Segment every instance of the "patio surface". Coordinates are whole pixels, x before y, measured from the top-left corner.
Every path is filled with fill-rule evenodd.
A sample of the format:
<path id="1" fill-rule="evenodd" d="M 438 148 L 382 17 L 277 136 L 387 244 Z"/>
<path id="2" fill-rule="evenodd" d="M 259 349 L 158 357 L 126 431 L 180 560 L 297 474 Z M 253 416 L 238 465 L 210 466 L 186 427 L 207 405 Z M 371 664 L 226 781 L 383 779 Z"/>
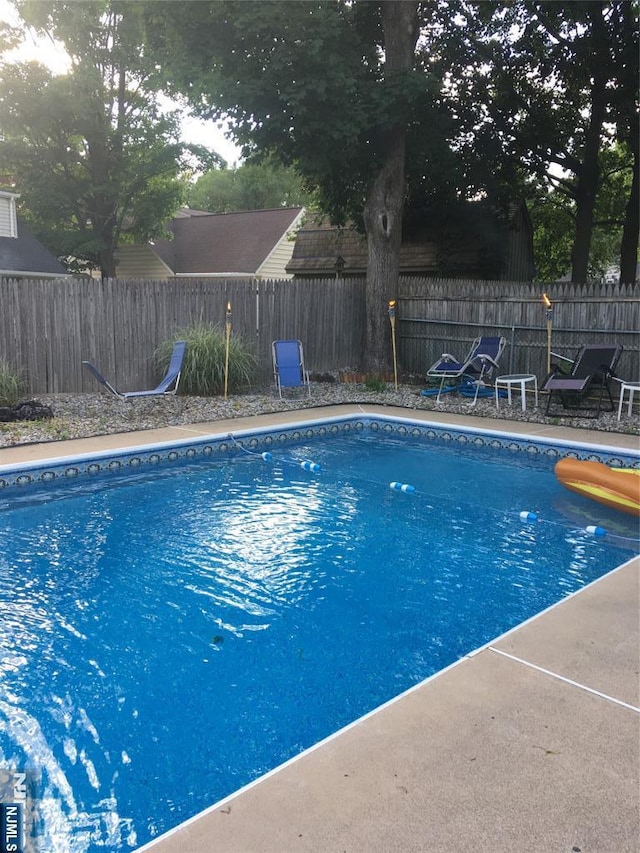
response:
<path id="1" fill-rule="evenodd" d="M 640 558 L 636 558 L 583 590 L 439 674 L 175 830 L 139 849 L 157 853 L 422 853 L 514 853 L 636 853 L 640 848 Z M 336 414 L 364 413 L 394 415 L 554 439 L 579 441 L 637 451 L 638 437 L 540 425 L 376 407 L 341 406 L 228 421 L 0 450 L 0 465 L 168 441 L 300 420 L 322 420 Z"/>

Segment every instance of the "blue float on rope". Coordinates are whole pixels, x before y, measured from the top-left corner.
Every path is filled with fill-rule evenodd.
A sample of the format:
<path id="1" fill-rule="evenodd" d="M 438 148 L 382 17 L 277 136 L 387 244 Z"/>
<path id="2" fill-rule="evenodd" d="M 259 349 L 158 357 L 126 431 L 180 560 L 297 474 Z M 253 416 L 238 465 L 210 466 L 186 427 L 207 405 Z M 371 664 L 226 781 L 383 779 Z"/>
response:
<path id="1" fill-rule="evenodd" d="M 415 492 L 415 487 L 409 484 L 404 484 L 400 482 L 393 481 L 389 485 L 390 489 L 401 491 L 406 493 L 411 492 Z"/>
<path id="2" fill-rule="evenodd" d="M 300 464 L 303 469 L 315 472 L 322 470 L 320 464 L 307 460 L 303 460 Z"/>
<path id="3" fill-rule="evenodd" d="M 268 452 L 262 452 L 261 454 L 261 458 L 265 461 L 271 461 L 272 459 L 272 455 L 271 453 L 267 451 Z"/>
<path id="4" fill-rule="evenodd" d="M 583 528 L 583 531 L 593 536 L 602 537 L 608 533 L 605 528 L 595 525 L 590 525 Z M 533 522 L 538 521 L 538 515 L 534 512 L 526 510 L 519 512 L 519 518 L 523 521 Z M 558 524 L 555 522 L 546 522 L 552 524 Z"/>

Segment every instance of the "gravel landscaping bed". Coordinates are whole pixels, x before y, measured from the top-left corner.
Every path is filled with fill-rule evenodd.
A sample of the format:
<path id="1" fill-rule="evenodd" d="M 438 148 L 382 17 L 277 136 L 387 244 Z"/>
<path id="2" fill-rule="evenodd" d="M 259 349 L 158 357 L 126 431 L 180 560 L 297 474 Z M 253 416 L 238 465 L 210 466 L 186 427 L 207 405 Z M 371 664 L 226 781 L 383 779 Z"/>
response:
<path id="1" fill-rule="evenodd" d="M 562 425 L 587 429 L 640 435 L 640 418 L 623 416 L 618 423 L 616 413 L 603 413 L 596 419 L 568 417 L 547 417 L 544 412 L 546 401 L 543 396 L 537 409 L 532 407 L 533 400 L 528 400 L 526 413 L 521 411 L 519 395 L 514 395 L 514 405 L 509 407 L 503 399 L 497 412 L 493 396 L 480 398 L 474 407 L 471 400 L 456 393 L 445 394 L 438 405 L 434 398 L 421 395 L 422 386 L 400 385 L 397 393 L 391 384 L 383 392 L 369 391 L 365 385 L 319 382 L 312 383 L 311 398 L 304 393 L 288 392 L 286 400 L 280 400 L 271 387 L 257 393 L 236 394 L 225 400 L 219 397 L 207 398 L 184 396 L 140 399 L 123 402 L 105 393 L 42 395 L 36 399 L 51 408 L 55 416 L 50 420 L 0 423 L 0 448 L 35 442 L 45 442 L 225 419 L 344 403 L 378 404 L 425 411 L 433 410 L 509 420 Z"/>

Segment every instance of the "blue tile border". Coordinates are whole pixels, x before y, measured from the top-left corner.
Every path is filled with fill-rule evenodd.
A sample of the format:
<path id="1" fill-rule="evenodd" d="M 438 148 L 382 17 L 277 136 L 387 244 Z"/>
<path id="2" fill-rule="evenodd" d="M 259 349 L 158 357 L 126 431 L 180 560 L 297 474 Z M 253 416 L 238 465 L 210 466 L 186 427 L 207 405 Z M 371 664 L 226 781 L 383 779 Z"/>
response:
<path id="1" fill-rule="evenodd" d="M 40 464 L 27 463 L 0 467 L 0 490 L 37 484 L 74 480 L 83 477 L 119 472 L 176 461 L 219 456 L 235 456 L 247 452 L 263 452 L 288 443 L 309 440 L 315 438 L 368 432 L 372 434 L 416 438 L 428 441 L 438 441 L 470 447 L 486 448 L 556 460 L 564 456 L 601 462 L 614 467 L 640 467 L 640 453 L 624 452 L 603 446 L 570 442 L 560 443 L 505 433 L 444 426 L 394 417 L 372 416 L 347 416 L 331 420 L 250 431 L 244 430 L 196 440 L 159 444 L 122 451 L 56 459 Z"/>

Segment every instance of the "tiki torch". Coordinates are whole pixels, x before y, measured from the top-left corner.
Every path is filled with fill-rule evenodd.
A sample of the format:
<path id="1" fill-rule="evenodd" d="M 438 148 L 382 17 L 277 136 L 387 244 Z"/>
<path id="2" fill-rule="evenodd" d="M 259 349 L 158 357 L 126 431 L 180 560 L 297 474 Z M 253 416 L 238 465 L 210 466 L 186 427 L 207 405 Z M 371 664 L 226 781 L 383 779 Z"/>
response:
<path id="1" fill-rule="evenodd" d="M 391 326 L 392 346 L 393 353 L 394 375 L 395 390 L 398 391 L 397 366 L 396 339 L 395 331 L 396 311 L 396 301 L 393 300 L 388 302 L 388 313 Z"/>
<path id="2" fill-rule="evenodd" d="M 542 299 L 546 309 L 545 315 L 546 317 L 547 339 L 547 374 L 551 373 L 551 340 L 552 328 L 553 308 L 552 303 L 547 293 L 543 293 Z"/>
<path id="3" fill-rule="evenodd" d="M 232 322 L 231 303 L 228 301 L 226 309 L 226 323 L 225 321 L 226 334 L 225 369 L 224 376 L 224 399 L 227 399 L 228 377 L 229 356 L 230 340 L 231 328 Z"/>

